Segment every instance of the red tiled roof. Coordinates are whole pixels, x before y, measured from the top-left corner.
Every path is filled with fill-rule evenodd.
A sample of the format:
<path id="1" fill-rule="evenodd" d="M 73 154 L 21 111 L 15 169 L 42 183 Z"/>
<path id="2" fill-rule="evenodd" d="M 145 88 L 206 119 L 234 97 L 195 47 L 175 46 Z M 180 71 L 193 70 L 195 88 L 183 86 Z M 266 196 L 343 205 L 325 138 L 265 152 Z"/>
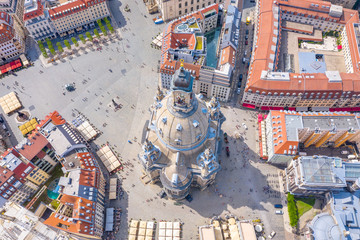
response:
<path id="1" fill-rule="evenodd" d="M 37 9 L 33 11 L 29 12 L 25 12 L 23 18 L 24 21 L 26 21 L 37 17 L 40 16 L 44 15 L 44 8 L 41 2 L 41 0 L 37 0 Z"/>
<path id="2" fill-rule="evenodd" d="M 84 10 L 91 6 L 104 2 L 106 0 L 78 0 L 70 2 L 69 2 L 65 4 L 57 6 L 53 8 L 49 9 L 49 14 L 51 18 L 51 19 L 55 20 Z"/>
<path id="3" fill-rule="evenodd" d="M 48 140 L 42 135 L 38 132 L 36 130 L 33 134 L 29 135 L 27 139 L 30 144 L 31 145 L 26 144 L 21 148 L 19 148 L 17 149 L 22 156 L 30 161 L 37 155 L 40 153 L 45 146 L 49 144 Z"/>
<path id="4" fill-rule="evenodd" d="M 16 177 L 20 179 L 20 180 L 24 180 L 25 179 L 27 175 L 29 175 L 32 170 L 35 169 L 35 166 L 31 163 L 29 162 L 28 164 L 22 163 L 20 163 L 18 167 L 17 167 L 12 171 L 15 173 Z M 23 172 L 29 167 L 30 167 L 33 169 L 30 171 L 27 173 Z"/>

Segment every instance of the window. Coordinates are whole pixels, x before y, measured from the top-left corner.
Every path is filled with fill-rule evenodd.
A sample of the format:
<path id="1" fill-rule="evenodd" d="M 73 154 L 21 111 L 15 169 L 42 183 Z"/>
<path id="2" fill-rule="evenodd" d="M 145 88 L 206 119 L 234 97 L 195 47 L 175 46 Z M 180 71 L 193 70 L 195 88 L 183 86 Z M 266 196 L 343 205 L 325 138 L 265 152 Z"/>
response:
<path id="1" fill-rule="evenodd" d="M 179 4 L 179 8 L 181 8 L 182 7 L 180 2 Z"/>
<path id="2" fill-rule="evenodd" d="M 188 5 L 188 2 L 185 2 L 185 7 L 189 6 Z"/>
<path id="3" fill-rule="evenodd" d="M 185 13 L 187 13 L 187 9 L 185 9 Z"/>
<path id="4" fill-rule="evenodd" d="M 183 14 L 181 13 L 183 12 L 179 11 L 179 15 Z"/>

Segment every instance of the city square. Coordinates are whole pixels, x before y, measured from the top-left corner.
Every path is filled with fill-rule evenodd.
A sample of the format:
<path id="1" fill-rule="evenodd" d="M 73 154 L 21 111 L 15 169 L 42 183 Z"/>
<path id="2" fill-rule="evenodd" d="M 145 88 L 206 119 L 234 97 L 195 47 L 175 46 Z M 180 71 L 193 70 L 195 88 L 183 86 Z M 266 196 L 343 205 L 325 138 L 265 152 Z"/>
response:
<path id="1" fill-rule="evenodd" d="M 40 239 L 97 239 L 164 240 L 197 239 L 201 240 L 306 239 L 360 239 L 358 204 L 360 197 L 360 128 L 358 71 L 359 50 L 353 48 L 360 38 L 359 14 L 340 0 L 324 1 L 312 0 L 296 1 L 234 0 L 196 1 L 85 0 L 45 2 L 6 0 L 17 4 L 3 6 L 21 10 L 0 15 L 0 31 L 19 40 L 11 42 L 13 48 L 0 47 L 1 61 L 9 63 L 1 66 L 0 104 L 3 111 L 0 115 L 2 154 L 0 158 L 0 231 L 6 240 L 12 240 L 23 231 Z M 23 39 L 17 32 L 22 20 L 30 35 Z M 19 51 L 26 48 L 19 60 L 14 60 L 12 51 Z M 27 228 L 21 219 L 33 219 Z M 17 30 L 9 34 L 5 24 Z M 18 62 L 27 67 L 18 70 Z M 14 226 L 18 227 L 13 237 L 11 233 Z M 11 60 L 4 59 L 5 52 Z"/>
<path id="2" fill-rule="evenodd" d="M 276 168 L 259 162 L 259 158 L 256 152 L 256 112 L 246 111 L 226 104 L 222 106 L 226 121 L 223 128 L 231 136 L 229 145 L 231 153 L 229 159 L 223 150 L 220 158 L 222 169 L 217 178 L 215 185 L 202 192 L 195 190 L 191 193 L 195 201 L 190 203 L 184 202 L 180 205 L 174 205 L 173 201 L 161 199 L 156 195 L 161 189 L 156 185 L 145 185 L 140 181 L 141 167 L 137 158 L 146 121 L 150 117 L 149 107 L 153 103 L 158 82 L 157 63 L 160 51 L 149 47 L 153 36 L 162 30 L 162 26 L 154 25 L 141 2 L 128 1 L 132 13 L 122 11 L 124 4 L 116 1 L 109 2 L 114 17 L 120 24 L 119 33 L 121 39 L 103 46 L 101 51 L 94 51 L 57 64 L 43 67 L 40 61 L 36 61 L 34 66 L 19 72 L 15 76 L 11 75 L 3 79 L 0 94 L 5 94 L 9 91 L 16 91 L 25 109 L 30 110 L 31 116 L 40 118 L 55 109 L 67 119 L 72 119 L 75 109 L 86 115 L 93 124 L 104 133 L 94 142 L 99 145 L 109 141 L 120 154 L 125 169 L 117 174 L 121 181 L 125 194 L 123 199 L 110 202 L 109 206 L 123 208 L 122 221 L 117 239 L 127 239 L 127 224 L 130 219 L 152 219 L 179 220 L 184 223 L 183 239 L 196 239 L 198 226 L 208 223 L 211 217 L 232 213 L 244 219 L 261 219 L 265 224 L 266 233 L 275 230 L 281 239 L 283 224 L 282 217 L 277 217 L 279 221 L 271 221 L 274 213 L 273 204 L 281 202 L 278 184 L 273 184 L 272 194 L 264 194 L 261 189 L 268 184 L 268 179 L 278 183 L 278 177 L 267 177 L 278 174 Z M 13 135 L 18 138 L 22 136 L 11 116 L 7 120 Z M 107 105 L 116 97 L 123 106 L 121 110 L 115 112 Z M 75 83 L 76 90 L 68 93 L 63 87 L 69 83 Z M 233 138 L 236 131 L 242 132 L 243 140 Z M 245 121 L 249 128 L 237 130 L 236 126 L 240 126 Z M 29 56 L 37 56 L 33 49 Z M 129 139 L 134 144 L 128 144 Z"/>

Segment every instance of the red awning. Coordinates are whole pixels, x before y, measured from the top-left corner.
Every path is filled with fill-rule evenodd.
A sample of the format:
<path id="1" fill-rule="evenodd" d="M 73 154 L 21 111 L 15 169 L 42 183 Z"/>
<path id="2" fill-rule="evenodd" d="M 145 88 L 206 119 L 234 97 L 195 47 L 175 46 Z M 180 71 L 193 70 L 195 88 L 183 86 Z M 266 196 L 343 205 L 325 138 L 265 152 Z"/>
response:
<path id="1" fill-rule="evenodd" d="M 14 61 L 10 63 L 11 69 L 13 70 L 17 68 L 15 62 Z"/>
<path id="2" fill-rule="evenodd" d="M 254 105 L 243 103 L 243 107 L 254 109 L 256 108 L 255 105 Z"/>
<path id="3" fill-rule="evenodd" d="M 18 60 L 15 60 L 16 67 L 18 68 L 22 66 L 22 64 L 20 60 L 21 59 L 16 59 Z"/>
<path id="4" fill-rule="evenodd" d="M 261 110 L 269 111 L 270 110 L 282 110 L 285 108 L 281 107 L 275 107 L 267 106 L 263 106 L 262 105 Z"/>
<path id="5" fill-rule="evenodd" d="M 3 74 L 7 72 L 7 71 L 4 65 L 2 66 L 0 66 L 1 73 Z"/>
<path id="6" fill-rule="evenodd" d="M 329 110 L 330 112 L 343 111 L 347 111 L 351 112 L 360 111 L 360 107 L 351 107 L 349 108 L 330 108 Z"/>
<path id="7" fill-rule="evenodd" d="M 11 71 L 11 67 L 9 63 L 5 65 L 5 67 L 7 71 Z"/>
<path id="8" fill-rule="evenodd" d="M 296 111 L 296 108 L 289 107 L 288 110 L 292 111 Z"/>

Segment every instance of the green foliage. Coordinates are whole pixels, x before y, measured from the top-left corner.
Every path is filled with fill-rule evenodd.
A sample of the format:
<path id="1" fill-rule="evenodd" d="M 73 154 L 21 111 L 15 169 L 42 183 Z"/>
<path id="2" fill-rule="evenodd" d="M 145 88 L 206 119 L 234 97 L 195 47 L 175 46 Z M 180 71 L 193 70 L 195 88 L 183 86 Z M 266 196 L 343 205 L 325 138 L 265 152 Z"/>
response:
<path id="1" fill-rule="evenodd" d="M 296 204 L 298 211 L 299 217 L 300 217 L 306 212 L 310 210 L 312 210 L 311 209 L 315 203 L 315 198 L 308 197 L 310 198 L 296 198 Z"/>
<path id="2" fill-rule="evenodd" d="M 71 46 L 68 40 L 64 40 L 64 43 L 66 47 L 70 50 L 71 48 Z"/>
<path id="3" fill-rule="evenodd" d="M 53 48 L 52 49 L 54 48 L 52 43 L 50 39 L 46 38 L 46 42 L 49 49 Z"/>
<path id="4" fill-rule="evenodd" d="M 86 36 L 89 40 L 90 41 L 91 41 L 92 43 L 93 39 L 92 35 L 88 32 L 84 33 L 86 34 Z"/>
<path id="5" fill-rule="evenodd" d="M 78 36 L 82 43 L 85 44 L 86 42 L 86 41 L 83 35 L 81 34 Z"/>
<path id="6" fill-rule="evenodd" d="M 42 51 L 42 55 L 46 58 L 48 58 L 48 53 L 47 55 L 46 51 Z"/>
<path id="7" fill-rule="evenodd" d="M 107 36 L 107 32 L 104 26 L 100 27 L 100 28 L 104 36 Z"/>
<path id="8" fill-rule="evenodd" d="M 62 53 L 64 51 L 62 46 L 61 43 L 62 42 L 57 42 L 56 44 L 59 52 Z"/>
<path id="9" fill-rule="evenodd" d="M 56 210 L 60 204 L 61 203 L 57 200 L 53 200 L 51 203 L 51 206 Z"/>
<path id="10" fill-rule="evenodd" d="M 97 23 L 100 28 L 103 26 L 103 25 L 100 18 L 99 20 L 98 18 Z"/>
<path id="11" fill-rule="evenodd" d="M 42 52 L 43 50 L 44 52 L 45 48 L 42 42 L 40 40 L 37 42 L 39 47 Z"/>
<path id="12" fill-rule="evenodd" d="M 72 37 L 71 40 L 73 42 L 76 47 L 78 47 L 79 46 L 77 41 L 75 37 Z"/>
<path id="13" fill-rule="evenodd" d="M 108 21 L 106 17 L 105 19 L 107 20 L 105 20 L 107 28 L 108 28 L 111 33 L 115 32 L 114 31 L 114 30 L 109 20 Z"/>
<path id="14" fill-rule="evenodd" d="M 100 38 L 100 35 L 97 29 L 94 29 L 94 33 L 97 38 Z"/>
<path id="15" fill-rule="evenodd" d="M 104 19 L 103 19 L 106 24 L 110 23 L 110 22 L 106 16 Z"/>
<path id="16" fill-rule="evenodd" d="M 288 210 L 290 221 L 290 225 L 293 227 L 297 226 L 299 219 L 298 210 L 295 201 L 294 196 L 292 194 L 288 193 L 287 198 L 287 202 Z"/>

